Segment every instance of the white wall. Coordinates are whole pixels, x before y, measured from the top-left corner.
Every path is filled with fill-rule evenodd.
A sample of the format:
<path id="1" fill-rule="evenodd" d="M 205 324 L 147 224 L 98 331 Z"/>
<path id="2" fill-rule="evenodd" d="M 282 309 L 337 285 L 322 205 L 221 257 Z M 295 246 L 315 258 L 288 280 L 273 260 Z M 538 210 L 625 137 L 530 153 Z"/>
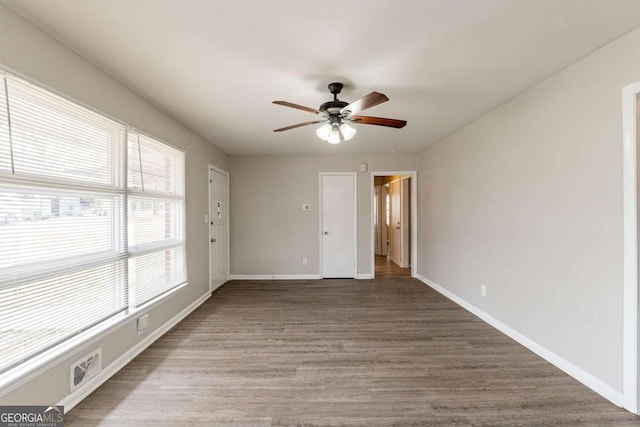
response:
<path id="1" fill-rule="evenodd" d="M 231 189 L 230 212 L 231 222 L 231 275 L 319 275 L 319 235 L 319 172 L 358 172 L 360 163 L 368 163 L 369 173 L 357 173 L 358 261 L 358 275 L 372 274 L 371 255 L 371 171 L 417 170 L 416 156 L 405 155 L 307 155 L 303 156 L 234 156 L 230 157 Z M 303 203 L 311 203 L 312 211 L 302 211 Z M 308 265 L 302 265 L 302 257 L 308 257 Z"/>
<path id="2" fill-rule="evenodd" d="M 226 170 L 228 166 L 227 155 L 142 99 L 134 93 L 26 21 L 4 6 L 0 4 L 0 65 L 10 68 L 55 90 L 125 122 L 151 135 L 167 141 L 186 151 L 186 197 L 188 286 L 152 311 L 148 334 L 203 295 L 208 292 L 208 254 L 207 227 L 203 220 L 207 210 L 207 175 L 209 162 Z M 78 350 L 57 361 L 57 365 L 9 394 L 5 394 L 0 390 L 0 404 L 51 404 L 59 402 L 68 394 L 68 365 L 84 355 L 85 350 Z M 109 335 L 97 344 L 103 348 L 103 367 L 115 360 L 138 342 L 134 321 Z"/>
<path id="3" fill-rule="evenodd" d="M 419 273 L 480 309 L 584 371 L 619 393 L 622 389 L 622 138 L 621 88 L 640 79 L 640 29 L 636 29 L 491 112 L 420 154 L 419 197 Z M 488 285 L 487 297 L 480 297 L 480 283 Z"/>

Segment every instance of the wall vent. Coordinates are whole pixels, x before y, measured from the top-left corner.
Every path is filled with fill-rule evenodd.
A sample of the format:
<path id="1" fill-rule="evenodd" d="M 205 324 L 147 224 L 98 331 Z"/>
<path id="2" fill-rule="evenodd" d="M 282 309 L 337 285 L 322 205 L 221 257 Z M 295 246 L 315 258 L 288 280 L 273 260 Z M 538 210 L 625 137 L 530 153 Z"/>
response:
<path id="1" fill-rule="evenodd" d="M 101 348 L 98 348 L 70 366 L 70 391 L 72 392 L 83 385 L 98 374 L 102 370 L 101 355 Z"/>

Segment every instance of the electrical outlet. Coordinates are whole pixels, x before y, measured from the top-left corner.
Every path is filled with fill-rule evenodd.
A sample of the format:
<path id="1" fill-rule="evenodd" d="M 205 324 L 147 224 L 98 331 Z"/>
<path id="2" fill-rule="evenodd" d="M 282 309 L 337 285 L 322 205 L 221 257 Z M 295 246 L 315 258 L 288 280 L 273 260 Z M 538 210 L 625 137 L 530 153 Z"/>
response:
<path id="1" fill-rule="evenodd" d="M 142 335 L 146 329 L 149 323 L 149 314 L 147 313 L 140 316 L 137 320 L 137 335 Z"/>
<path id="2" fill-rule="evenodd" d="M 304 257 L 303 259 L 302 257 L 302 264 L 304 265 L 308 265 L 308 258 Z"/>
<path id="3" fill-rule="evenodd" d="M 480 292 L 481 296 L 486 297 L 487 292 L 487 288 L 486 285 L 482 284 L 480 286 Z"/>

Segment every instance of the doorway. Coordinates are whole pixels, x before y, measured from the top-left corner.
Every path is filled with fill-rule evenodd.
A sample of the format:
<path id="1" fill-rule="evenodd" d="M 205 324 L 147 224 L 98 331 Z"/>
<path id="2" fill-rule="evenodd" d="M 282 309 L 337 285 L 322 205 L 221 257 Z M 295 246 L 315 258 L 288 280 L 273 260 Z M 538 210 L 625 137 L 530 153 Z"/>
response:
<path id="1" fill-rule="evenodd" d="M 321 278 L 354 278 L 357 270 L 356 261 L 356 173 L 320 173 L 320 232 Z"/>
<path id="2" fill-rule="evenodd" d="M 227 281 L 229 277 L 229 237 L 228 200 L 229 198 L 228 173 L 211 165 L 209 168 L 209 211 L 208 215 L 209 229 L 209 260 L 210 272 L 209 287 L 212 292 Z"/>
<path id="3" fill-rule="evenodd" d="M 405 171 L 403 172 L 373 172 L 371 186 L 372 204 L 372 265 L 374 266 L 373 277 L 415 277 L 416 271 L 417 233 L 416 190 L 416 171 Z"/>
<path id="4" fill-rule="evenodd" d="M 640 414 L 640 328 L 638 278 L 640 265 L 638 248 L 639 242 L 638 230 L 640 222 L 637 206 L 640 188 L 638 181 L 640 174 L 638 170 L 639 158 L 638 141 L 640 137 L 640 81 L 623 88 L 622 94 L 623 98 L 623 198 L 623 381 L 622 406 L 635 414 Z"/>

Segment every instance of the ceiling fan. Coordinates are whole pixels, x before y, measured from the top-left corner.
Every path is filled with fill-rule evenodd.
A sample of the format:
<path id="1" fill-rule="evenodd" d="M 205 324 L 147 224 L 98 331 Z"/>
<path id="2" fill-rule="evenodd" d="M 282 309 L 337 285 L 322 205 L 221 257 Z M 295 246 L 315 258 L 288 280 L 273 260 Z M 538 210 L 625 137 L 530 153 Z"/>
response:
<path id="1" fill-rule="evenodd" d="M 274 132 L 280 132 L 312 124 L 325 123 L 315 131 L 319 138 L 333 144 L 337 144 L 342 141 L 351 139 L 357 131 L 347 123 L 376 125 L 397 128 L 403 128 L 407 122 L 402 120 L 358 115 L 361 112 L 389 100 L 388 96 L 374 91 L 350 103 L 339 100 L 337 96 L 343 88 L 343 83 L 335 82 L 328 85 L 329 90 L 334 97 L 332 101 L 325 102 L 316 109 L 284 101 L 272 101 L 276 104 L 305 111 L 322 116 L 322 119 L 295 124 L 274 130 Z"/>

